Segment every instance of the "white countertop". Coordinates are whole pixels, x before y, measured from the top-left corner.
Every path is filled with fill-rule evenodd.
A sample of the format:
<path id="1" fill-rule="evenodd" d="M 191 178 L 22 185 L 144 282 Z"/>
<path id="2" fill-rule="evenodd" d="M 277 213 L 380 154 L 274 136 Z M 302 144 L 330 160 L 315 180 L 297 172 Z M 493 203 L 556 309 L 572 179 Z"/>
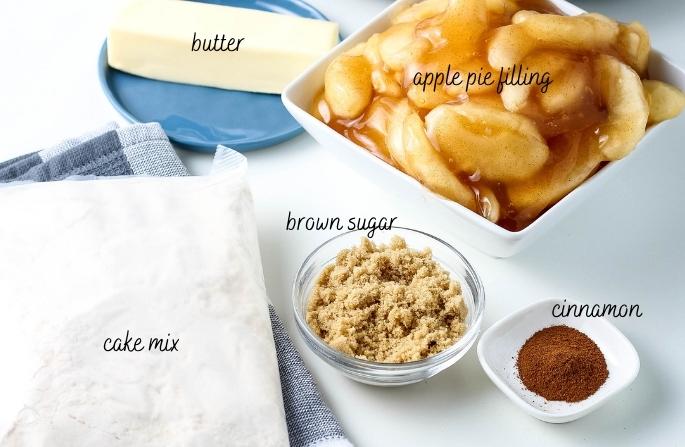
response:
<path id="1" fill-rule="evenodd" d="M 290 288 L 295 272 L 306 255 L 330 234 L 284 231 L 288 210 L 299 216 L 399 216 L 398 223 L 443 236 L 448 222 L 438 222 L 339 163 L 306 134 L 281 145 L 249 153 L 251 186 L 254 194 L 268 291 L 325 395 L 353 442 L 361 446 L 478 445 L 680 445 L 683 441 L 683 415 L 685 411 L 685 323 L 685 238 L 682 227 L 685 220 L 683 167 L 685 163 L 685 114 L 667 126 L 647 151 L 637 154 L 601 194 L 580 205 L 565 222 L 521 254 L 506 260 L 488 258 L 460 241 L 445 237 L 466 254 L 485 282 L 487 302 L 484 330 L 500 318 L 532 301 L 551 296 L 572 297 L 584 302 L 640 304 L 644 317 L 613 321 L 634 344 L 641 357 L 642 369 L 635 383 L 594 414 L 571 424 L 551 425 L 536 420 L 520 411 L 484 376 L 473 349 L 459 363 L 427 382 L 398 389 L 374 388 L 349 381 L 307 351 L 295 331 L 290 304 Z M 100 92 L 96 71 L 98 51 L 110 20 L 121 1 L 70 0 L 65 2 L 16 2 L 4 10 L 0 22 L 0 52 L 6 60 L 0 73 L 0 126 L 2 130 L 1 159 L 39 148 L 113 120 L 123 122 Z M 685 66 L 685 2 L 678 0 L 582 0 L 576 4 L 626 21 L 639 20 L 650 30 L 654 46 Z M 388 0 L 310 0 L 332 19 L 340 22 L 346 35 L 389 4 Z M 211 156 L 179 152 L 194 173 L 206 173 Z"/>

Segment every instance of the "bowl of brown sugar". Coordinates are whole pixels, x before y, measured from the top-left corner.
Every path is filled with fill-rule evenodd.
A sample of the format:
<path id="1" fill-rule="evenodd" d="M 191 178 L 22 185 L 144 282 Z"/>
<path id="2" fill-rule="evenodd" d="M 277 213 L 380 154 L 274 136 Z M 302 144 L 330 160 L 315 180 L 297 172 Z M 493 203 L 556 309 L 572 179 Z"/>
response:
<path id="1" fill-rule="evenodd" d="M 454 247 L 435 237 L 417 230 L 396 227 L 386 231 L 377 231 L 371 240 L 361 231 L 352 231 L 332 238 L 314 250 L 307 258 L 298 272 L 293 287 L 293 305 L 297 326 L 308 347 L 323 360 L 354 380 L 373 385 L 396 386 L 422 381 L 449 367 L 461 358 L 475 342 L 479 332 L 484 306 L 484 293 L 481 281 L 472 266 Z"/>

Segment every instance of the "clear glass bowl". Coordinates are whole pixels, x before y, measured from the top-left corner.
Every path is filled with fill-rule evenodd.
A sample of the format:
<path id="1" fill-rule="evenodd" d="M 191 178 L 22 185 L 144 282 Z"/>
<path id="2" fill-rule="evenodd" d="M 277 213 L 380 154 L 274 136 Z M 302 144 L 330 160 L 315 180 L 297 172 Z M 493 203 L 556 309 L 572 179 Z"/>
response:
<path id="1" fill-rule="evenodd" d="M 463 297 L 468 308 L 467 331 L 458 342 L 437 354 L 422 360 L 404 363 L 384 363 L 362 360 L 347 355 L 330 347 L 312 331 L 306 321 L 307 306 L 313 286 L 323 268 L 333 262 L 340 251 L 358 244 L 362 238 L 367 236 L 364 230 L 344 233 L 327 241 L 313 251 L 306 259 L 297 274 L 294 282 L 292 295 L 295 319 L 299 331 L 309 348 L 322 359 L 353 380 L 373 385 L 386 386 L 396 386 L 410 384 L 427 379 L 452 365 L 467 353 L 479 335 L 485 303 L 484 289 L 481 281 L 473 268 L 460 252 L 447 243 L 431 235 L 412 229 L 396 227 L 391 230 L 384 231 L 376 230 L 372 240 L 376 243 L 387 243 L 394 234 L 403 237 L 411 248 L 420 250 L 427 247 L 431 249 L 434 257 L 461 285 Z"/>

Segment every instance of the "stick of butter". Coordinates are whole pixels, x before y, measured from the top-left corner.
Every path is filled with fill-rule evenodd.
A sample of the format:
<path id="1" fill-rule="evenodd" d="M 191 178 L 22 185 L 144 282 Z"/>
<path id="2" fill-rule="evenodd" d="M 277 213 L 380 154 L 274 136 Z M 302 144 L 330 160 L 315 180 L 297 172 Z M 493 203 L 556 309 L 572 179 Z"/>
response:
<path id="1" fill-rule="evenodd" d="M 331 22 L 290 16 L 254 10 L 180 0 L 133 0 L 120 13 L 109 31 L 108 42 L 108 62 L 111 67 L 136 75 L 160 80 L 238 90 L 267 93 L 281 93 L 285 86 L 338 42 L 338 25 Z"/>

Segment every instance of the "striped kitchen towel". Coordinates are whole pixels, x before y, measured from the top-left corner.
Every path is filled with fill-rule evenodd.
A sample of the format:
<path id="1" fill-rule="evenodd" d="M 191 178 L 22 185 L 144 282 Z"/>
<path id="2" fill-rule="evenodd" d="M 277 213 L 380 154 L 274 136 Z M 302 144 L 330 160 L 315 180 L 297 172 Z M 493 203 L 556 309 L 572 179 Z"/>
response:
<path id="1" fill-rule="evenodd" d="M 137 124 L 122 128 L 113 123 L 102 128 L 76 138 L 68 139 L 52 147 L 41 150 L 0 163 L 0 183 L 19 181 L 34 181 L 39 182 L 56 181 L 75 176 L 117 176 L 136 175 L 159 176 L 188 176 L 187 170 L 178 157 L 161 127 L 157 123 Z M 269 305 L 270 314 L 278 361 L 285 412 L 291 447 L 344 447 L 351 446 L 336 418 L 321 398 L 313 378 L 300 357 L 273 307 Z"/>

